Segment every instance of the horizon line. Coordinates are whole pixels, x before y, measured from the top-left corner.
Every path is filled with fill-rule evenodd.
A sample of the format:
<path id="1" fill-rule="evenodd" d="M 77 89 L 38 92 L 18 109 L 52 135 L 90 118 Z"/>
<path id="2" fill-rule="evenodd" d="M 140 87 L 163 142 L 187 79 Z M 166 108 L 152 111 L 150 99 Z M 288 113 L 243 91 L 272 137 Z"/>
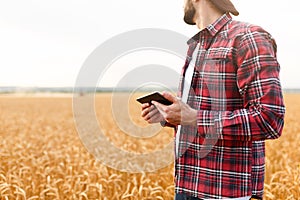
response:
<path id="1" fill-rule="evenodd" d="M 121 91 L 125 91 L 123 92 L 130 91 L 146 91 L 161 90 L 160 87 L 146 87 L 137 89 L 136 87 L 77 87 L 77 88 L 69 86 L 55 87 L 44 87 L 36 86 L 30 87 L 24 86 L 26 87 L 20 86 L 22 87 L 16 86 L 0 86 L 0 93 L 21 93 L 21 92 L 25 93 L 36 92 L 61 92 L 68 93 L 89 92 L 87 93 L 94 92 L 104 92 Z M 300 92 L 300 88 L 282 88 L 283 92 Z M 175 87 L 171 87 L 168 89 L 172 90 L 176 90 L 179 88 Z"/>

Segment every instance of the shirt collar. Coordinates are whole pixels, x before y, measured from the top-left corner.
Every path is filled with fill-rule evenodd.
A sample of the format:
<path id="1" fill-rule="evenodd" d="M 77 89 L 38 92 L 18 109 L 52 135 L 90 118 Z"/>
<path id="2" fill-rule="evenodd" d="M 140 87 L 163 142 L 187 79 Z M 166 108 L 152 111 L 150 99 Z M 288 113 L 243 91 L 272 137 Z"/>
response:
<path id="1" fill-rule="evenodd" d="M 200 38 L 200 34 L 205 31 L 207 31 L 213 38 L 229 21 L 233 20 L 232 19 L 231 15 L 227 13 L 223 15 L 214 22 L 213 23 L 208 25 L 207 27 L 203 29 L 195 35 L 190 39 L 189 39 L 187 43 L 188 45 L 195 41 L 198 42 Z"/>

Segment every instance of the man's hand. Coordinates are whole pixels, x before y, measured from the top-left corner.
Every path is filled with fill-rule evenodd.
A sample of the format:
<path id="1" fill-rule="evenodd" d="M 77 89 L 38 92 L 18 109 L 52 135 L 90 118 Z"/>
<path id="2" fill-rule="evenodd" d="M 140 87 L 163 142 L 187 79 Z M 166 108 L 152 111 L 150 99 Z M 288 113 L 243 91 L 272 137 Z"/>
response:
<path id="1" fill-rule="evenodd" d="M 144 103 L 146 104 L 142 104 L 142 112 L 141 114 L 144 120 L 151 124 L 154 123 L 158 123 L 162 121 L 164 121 L 164 119 L 163 117 L 158 110 L 154 105 L 150 105 L 149 103 Z"/>
<path id="2" fill-rule="evenodd" d="M 197 110 L 193 109 L 188 105 L 184 103 L 170 93 L 166 92 L 163 92 L 162 95 L 167 99 L 172 102 L 173 102 L 171 105 L 167 106 L 154 101 L 151 102 L 156 108 L 160 114 L 163 118 L 160 117 L 159 120 L 163 119 L 167 122 L 174 125 L 192 125 L 196 126 L 197 124 Z M 158 115 L 156 110 L 154 114 Z M 158 118 L 159 117 L 155 118 L 158 119 Z"/>

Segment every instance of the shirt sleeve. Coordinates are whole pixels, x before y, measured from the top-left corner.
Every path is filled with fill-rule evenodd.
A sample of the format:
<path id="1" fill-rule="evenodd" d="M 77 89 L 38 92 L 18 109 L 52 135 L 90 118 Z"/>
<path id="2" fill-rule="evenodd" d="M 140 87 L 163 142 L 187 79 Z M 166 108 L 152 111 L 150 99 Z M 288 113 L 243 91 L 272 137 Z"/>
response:
<path id="1" fill-rule="evenodd" d="M 243 100 L 243 108 L 232 111 L 214 111 L 198 110 L 197 123 L 198 133 L 203 133 L 208 136 L 218 134 L 218 139 L 231 140 L 238 140 L 249 141 L 270 139 L 274 139 L 280 137 L 283 127 L 285 110 L 281 86 L 279 78 L 280 65 L 277 61 L 276 54 L 276 44 L 269 34 L 261 30 L 251 30 L 240 37 L 239 45 L 237 49 L 237 84 L 241 96 Z"/>

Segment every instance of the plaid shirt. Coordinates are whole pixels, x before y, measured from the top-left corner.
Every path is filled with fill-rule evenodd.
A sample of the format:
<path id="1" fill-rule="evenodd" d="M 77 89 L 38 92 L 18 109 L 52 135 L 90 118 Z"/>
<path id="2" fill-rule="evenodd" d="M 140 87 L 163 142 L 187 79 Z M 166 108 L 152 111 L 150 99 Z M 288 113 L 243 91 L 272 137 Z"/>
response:
<path id="1" fill-rule="evenodd" d="M 224 14 L 218 20 L 201 31 L 188 41 L 189 47 L 185 64 L 182 71 L 179 89 L 179 96 L 181 96 L 186 68 L 189 66 L 193 52 L 198 43 L 200 43 L 187 103 L 193 108 L 198 110 L 197 127 L 187 126 L 182 126 L 178 148 L 179 153 L 175 163 L 175 175 L 176 193 L 183 193 L 200 198 L 209 198 L 213 199 L 241 197 L 254 195 L 262 197 L 263 193 L 265 165 L 265 144 L 264 140 L 277 138 L 281 135 L 285 110 L 279 77 L 280 67 L 276 58 L 276 43 L 268 33 L 260 27 L 245 23 L 232 20 L 230 14 Z"/>

